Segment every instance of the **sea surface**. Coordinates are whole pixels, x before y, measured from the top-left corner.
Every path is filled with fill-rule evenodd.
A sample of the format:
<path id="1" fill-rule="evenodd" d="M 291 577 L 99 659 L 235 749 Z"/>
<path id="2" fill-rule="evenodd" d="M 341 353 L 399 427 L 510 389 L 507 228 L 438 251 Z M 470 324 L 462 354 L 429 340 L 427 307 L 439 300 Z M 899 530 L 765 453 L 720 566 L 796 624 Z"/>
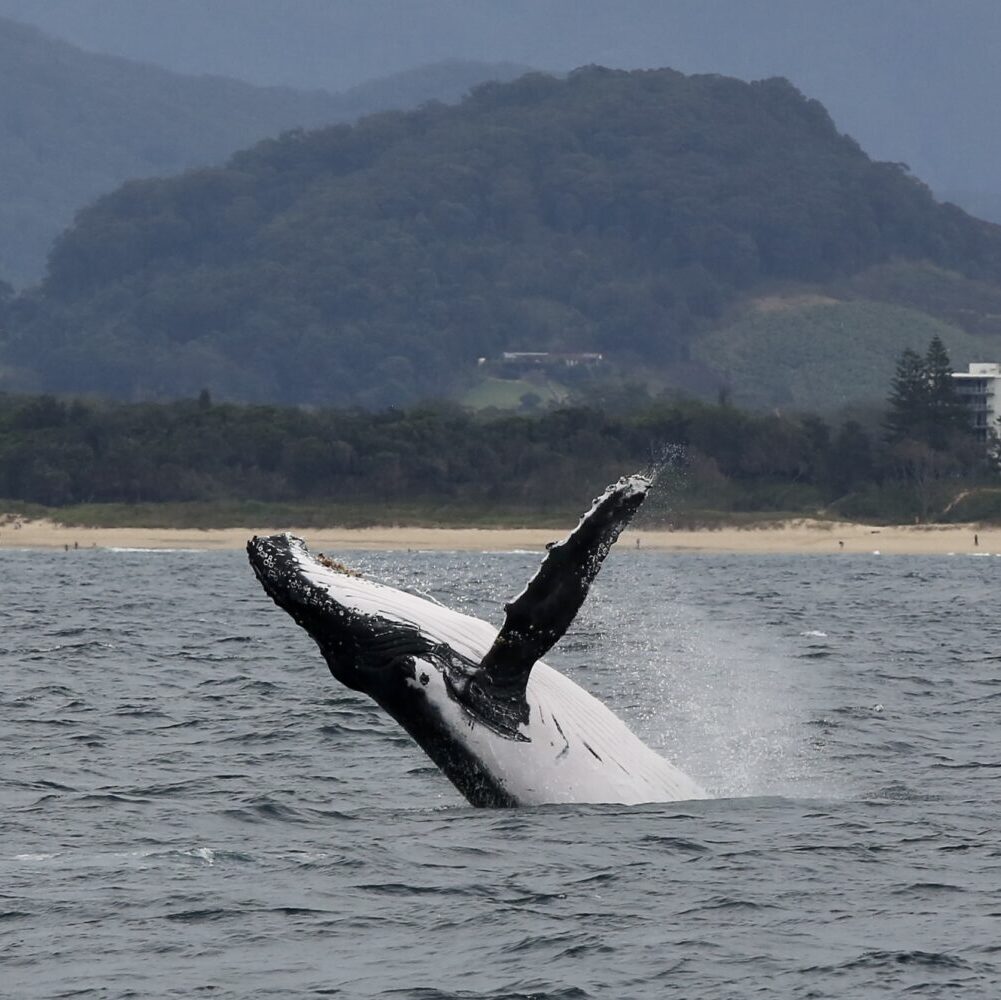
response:
<path id="1" fill-rule="evenodd" d="M 547 660 L 603 699 L 644 738 L 712 791 L 706 802 L 481 810 L 469 807 L 396 725 L 363 697 L 337 686 L 308 637 L 265 598 L 241 553 L 116 551 L 0 552 L 0 991 L 4 998 L 309 997 L 522 1000 L 918 997 L 1001 997 L 1001 557 L 677 555 L 624 549 L 612 553 L 577 624 Z M 539 563 L 538 554 L 337 553 L 366 574 L 416 587 L 494 623 Z"/>

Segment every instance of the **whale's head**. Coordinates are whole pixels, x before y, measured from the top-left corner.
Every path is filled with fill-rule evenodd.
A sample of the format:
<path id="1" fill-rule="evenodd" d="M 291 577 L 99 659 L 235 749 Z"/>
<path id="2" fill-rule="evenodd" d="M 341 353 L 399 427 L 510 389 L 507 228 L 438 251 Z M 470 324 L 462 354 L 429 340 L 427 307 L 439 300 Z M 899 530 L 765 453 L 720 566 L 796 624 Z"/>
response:
<path id="1" fill-rule="evenodd" d="M 369 694 L 379 699 L 415 676 L 415 661 L 435 654 L 438 646 L 399 605 L 399 598 L 419 599 L 362 579 L 340 564 L 321 556 L 312 556 L 301 539 L 289 534 L 251 538 L 247 548 L 250 563 L 267 594 L 315 640 L 334 677 L 346 686 Z"/>

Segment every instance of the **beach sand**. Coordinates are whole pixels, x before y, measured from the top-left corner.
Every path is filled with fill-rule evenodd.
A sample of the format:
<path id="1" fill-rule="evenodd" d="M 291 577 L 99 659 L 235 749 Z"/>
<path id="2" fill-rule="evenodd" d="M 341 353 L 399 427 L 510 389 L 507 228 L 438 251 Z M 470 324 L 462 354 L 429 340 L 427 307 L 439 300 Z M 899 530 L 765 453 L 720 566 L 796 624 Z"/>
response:
<path id="1" fill-rule="evenodd" d="M 618 544 L 618 549 L 761 554 L 971 554 L 1001 554 L 1001 527 L 981 527 L 974 525 L 925 526 L 874 526 L 803 519 L 760 527 L 693 530 L 626 530 Z M 241 550 L 252 535 L 274 534 L 283 529 L 269 527 L 213 529 L 86 528 L 62 526 L 49 520 L 15 519 L 10 515 L 0 520 L 0 548 L 81 549 L 99 548 Z M 568 523 L 564 532 L 554 529 L 459 529 L 404 527 L 376 527 L 360 529 L 287 529 L 305 539 L 312 550 L 333 553 L 350 550 L 403 550 L 482 551 L 542 550 L 547 542 L 560 538 L 574 526 Z"/>

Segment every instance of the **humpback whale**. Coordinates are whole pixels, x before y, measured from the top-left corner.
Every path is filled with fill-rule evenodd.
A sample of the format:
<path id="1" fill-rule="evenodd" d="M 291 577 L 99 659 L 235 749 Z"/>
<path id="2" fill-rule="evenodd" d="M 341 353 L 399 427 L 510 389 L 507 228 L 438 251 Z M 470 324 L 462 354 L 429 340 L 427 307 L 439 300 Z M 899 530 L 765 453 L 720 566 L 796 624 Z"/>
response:
<path id="1" fill-rule="evenodd" d="M 250 562 L 266 593 L 313 637 L 336 680 L 371 697 L 403 727 L 472 805 L 497 807 L 554 803 L 636 803 L 701 798 L 705 794 L 689 777 L 640 741 L 608 707 L 540 659 L 570 627 L 607 553 L 647 495 L 651 478 L 635 474 L 607 487 L 564 540 L 549 544 L 542 565 L 520 594 L 506 605 L 502 629 L 429 600 L 359 576 L 324 556 L 311 556 L 303 540 L 288 534 L 253 538 L 247 545 Z"/>

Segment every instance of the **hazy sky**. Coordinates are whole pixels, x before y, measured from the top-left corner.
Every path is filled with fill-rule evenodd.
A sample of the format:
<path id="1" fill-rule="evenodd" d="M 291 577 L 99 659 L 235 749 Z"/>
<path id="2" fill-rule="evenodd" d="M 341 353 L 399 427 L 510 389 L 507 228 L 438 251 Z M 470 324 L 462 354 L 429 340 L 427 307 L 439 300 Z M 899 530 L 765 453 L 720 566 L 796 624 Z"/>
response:
<path id="1" fill-rule="evenodd" d="M 782 74 L 828 107 L 838 124 L 877 158 L 903 160 L 940 192 L 999 192 L 1001 121 L 997 108 L 1001 82 L 1001 0 L 239 0 L 0 0 L 0 12 L 91 49 L 154 62 L 182 71 L 221 73 L 254 82 L 343 89 L 360 81 L 447 58 L 516 62 L 559 71 L 590 62 L 620 67 L 669 66 L 688 72 L 720 72 L 750 79 Z"/>

